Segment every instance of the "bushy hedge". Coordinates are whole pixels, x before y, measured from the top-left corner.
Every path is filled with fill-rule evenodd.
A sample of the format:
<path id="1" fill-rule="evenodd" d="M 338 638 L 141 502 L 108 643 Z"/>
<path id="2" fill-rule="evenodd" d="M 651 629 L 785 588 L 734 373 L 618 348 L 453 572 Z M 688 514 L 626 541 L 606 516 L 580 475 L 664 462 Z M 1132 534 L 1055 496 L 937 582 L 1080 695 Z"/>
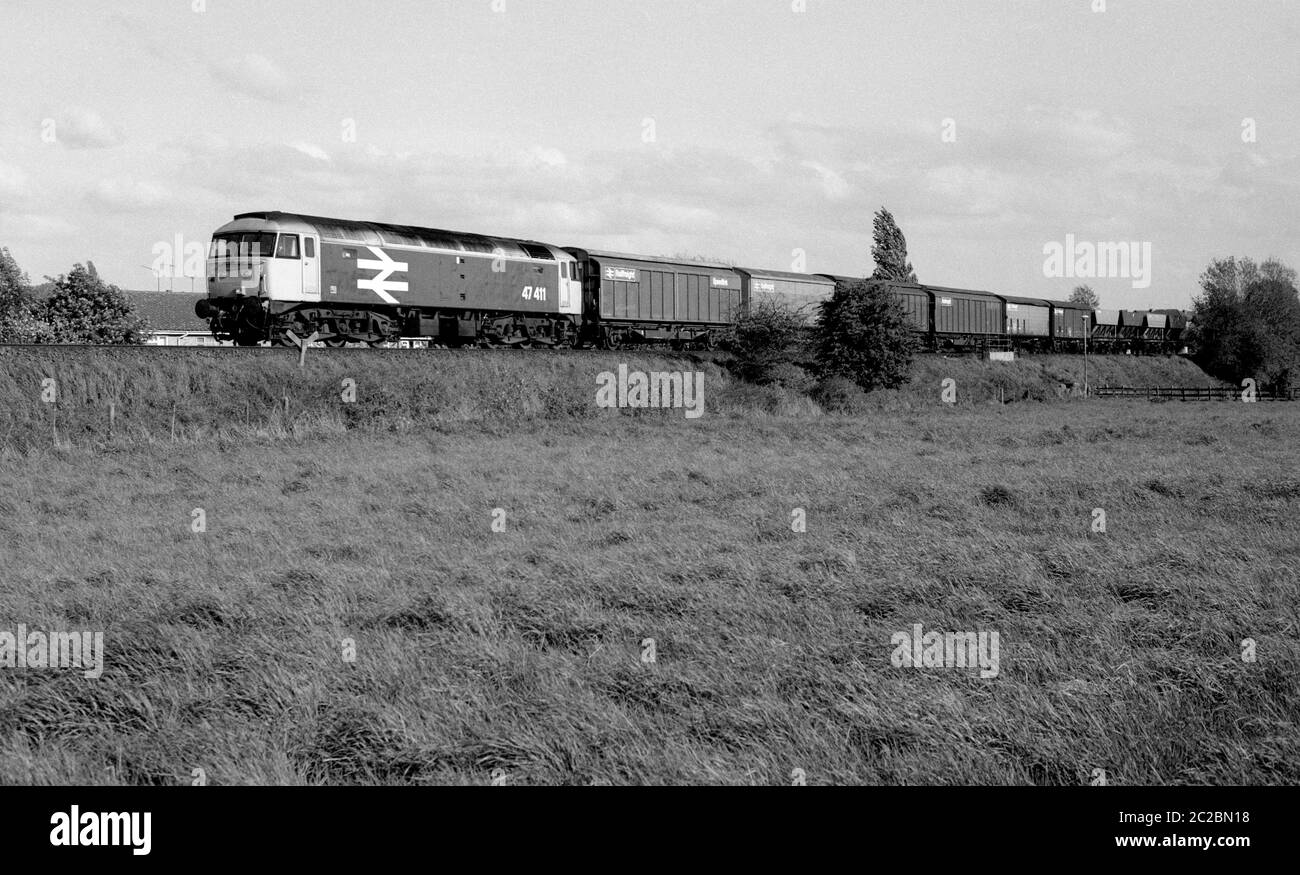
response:
<path id="1" fill-rule="evenodd" d="M 825 381 L 833 377 L 848 378 L 866 392 L 881 388 L 895 388 L 908 382 L 915 345 L 903 305 L 892 294 L 886 282 L 862 280 L 851 284 L 838 283 L 832 297 L 820 305 L 814 336 L 814 359 L 819 376 Z"/>
<path id="2" fill-rule="evenodd" d="M 788 306 L 776 301 L 760 301 L 752 304 L 736 323 L 728 348 L 735 357 L 732 367 L 733 372 L 744 381 L 759 385 L 781 382 L 792 366 L 797 366 L 807 358 L 808 331 L 799 315 Z"/>

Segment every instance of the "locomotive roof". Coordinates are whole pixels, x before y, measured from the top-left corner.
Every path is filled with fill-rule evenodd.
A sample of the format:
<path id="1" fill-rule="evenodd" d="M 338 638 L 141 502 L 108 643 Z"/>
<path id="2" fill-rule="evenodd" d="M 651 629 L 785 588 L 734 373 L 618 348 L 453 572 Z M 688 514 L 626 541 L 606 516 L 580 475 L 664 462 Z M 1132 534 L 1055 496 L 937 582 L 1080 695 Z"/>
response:
<path id="1" fill-rule="evenodd" d="M 484 253 L 491 253 L 498 249 L 508 256 L 554 259 L 554 248 L 537 241 L 428 228 L 419 226 L 349 220 L 273 211 L 238 214 L 234 220 L 259 220 L 277 225 L 281 230 L 301 230 L 293 226 L 308 226 L 325 238 L 340 239 L 370 245 L 401 245 Z"/>

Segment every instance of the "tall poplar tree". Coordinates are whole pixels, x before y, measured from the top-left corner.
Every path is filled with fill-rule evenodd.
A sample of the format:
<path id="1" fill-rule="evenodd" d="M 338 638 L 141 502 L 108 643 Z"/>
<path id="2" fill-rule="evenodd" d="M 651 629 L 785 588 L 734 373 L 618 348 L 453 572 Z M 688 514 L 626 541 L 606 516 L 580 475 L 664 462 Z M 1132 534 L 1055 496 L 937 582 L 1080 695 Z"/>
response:
<path id="1" fill-rule="evenodd" d="M 917 278 L 913 268 L 908 260 L 906 239 L 889 210 L 883 207 L 875 215 L 873 223 L 873 243 L 871 254 L 876 266 L 871 276 L 873 280 L 891 280 L 916 284 Z"/>

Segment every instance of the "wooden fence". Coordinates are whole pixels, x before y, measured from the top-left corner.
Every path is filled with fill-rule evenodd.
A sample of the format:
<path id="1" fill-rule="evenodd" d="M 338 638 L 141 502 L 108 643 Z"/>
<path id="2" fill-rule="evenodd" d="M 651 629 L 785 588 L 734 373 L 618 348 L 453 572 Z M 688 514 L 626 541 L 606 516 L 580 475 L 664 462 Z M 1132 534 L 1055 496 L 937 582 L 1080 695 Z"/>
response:
<path id="1" fill-rule="evenodd" d="M 1242 401 L 1244 389 L 1231 387 L 1153 387 L 1101 386 L 1091 388 L 1091 394 L 1098 397 L 1157 398 L 1188 401 L 1221 400 Z M 1300 400 L 1300 388 L 1287 391 L 1255 390 L 1255 397 L 1260 401 L 1291 401 Z"/>

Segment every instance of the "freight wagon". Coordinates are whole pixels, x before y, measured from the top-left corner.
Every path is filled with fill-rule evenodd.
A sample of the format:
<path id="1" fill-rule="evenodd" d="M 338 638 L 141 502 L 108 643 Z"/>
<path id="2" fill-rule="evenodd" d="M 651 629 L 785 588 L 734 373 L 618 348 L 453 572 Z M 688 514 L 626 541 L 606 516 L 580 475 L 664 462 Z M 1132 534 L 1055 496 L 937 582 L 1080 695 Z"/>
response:
<path id="1" fill-rule="evenodd" d="M 776 303 L 789 308 L 796 313 L 805 325 L 811 325 L 817 318 L 820 304 L 832 297 L 835 287 L 835 281 L 825 276 L 791 272 L 744 268 L 736 268 L 742 278 L 742 299 L 746 309 L 761 303 Z"/>
<path id="2" fill-rule="evenodd" d="M 691 346 L 709 348 L 741 315 L 743 276 L 738 270 L 720 263 L 669 260 L 612 252 L 573 248 L 566 250 L 581 263 L 586 318 L 583 327 L 584 341 L 611 348 L 650 342 L 665 342 L 678 347 Z"/>
<path id="3" fill-rule="evenodd" d="M 1049 301 L 1052 307 L 1052 331 L 1054 351 L 1061 352 L 1078 351 L 1084 349 L 1085 339 L 1090 338 L 1092 331 L 1092 312 L 1089 308 L 1070 302 Z"/>
<path id="4" fill-rule="evenodd" d="M 1117 334 L 1120 341 L 1119 348 L 1125 350 L 1131 350 L 1141 346 L 1146 328 L 1146 311 L 1130 310 L 1120 310 Z"/>
<path id="5" fill-rule="evenodd" d="M 1046 350 L 1052 347 L 1051 321 L 1052 317 L 1052 304 L 1048 301 L 1028 298 L 999 295 L 997 297 L 1003 302 L 1005 318 L 1005 334 L 1017 345 L 1028 350 Z"/>
<path id="6" fill-rule="evenodd" d="M 1099 351 L 1105 351 L 1117 349 L 1119 342 L 1119 336 L 1120 314 L 1118 310 L 1102 309 L 1092 311 L 1092 331 L 1090 341 Z"/>
<path id="7" fill-rule="evenodd" d="M 933 330 L 937 348 L 958 349 L 985 349 L 992 340 L 1005 336 L 1005 314 L 1003 302 L 992 293 L 943 287 L 927 286 L 933 301 Z"/>

